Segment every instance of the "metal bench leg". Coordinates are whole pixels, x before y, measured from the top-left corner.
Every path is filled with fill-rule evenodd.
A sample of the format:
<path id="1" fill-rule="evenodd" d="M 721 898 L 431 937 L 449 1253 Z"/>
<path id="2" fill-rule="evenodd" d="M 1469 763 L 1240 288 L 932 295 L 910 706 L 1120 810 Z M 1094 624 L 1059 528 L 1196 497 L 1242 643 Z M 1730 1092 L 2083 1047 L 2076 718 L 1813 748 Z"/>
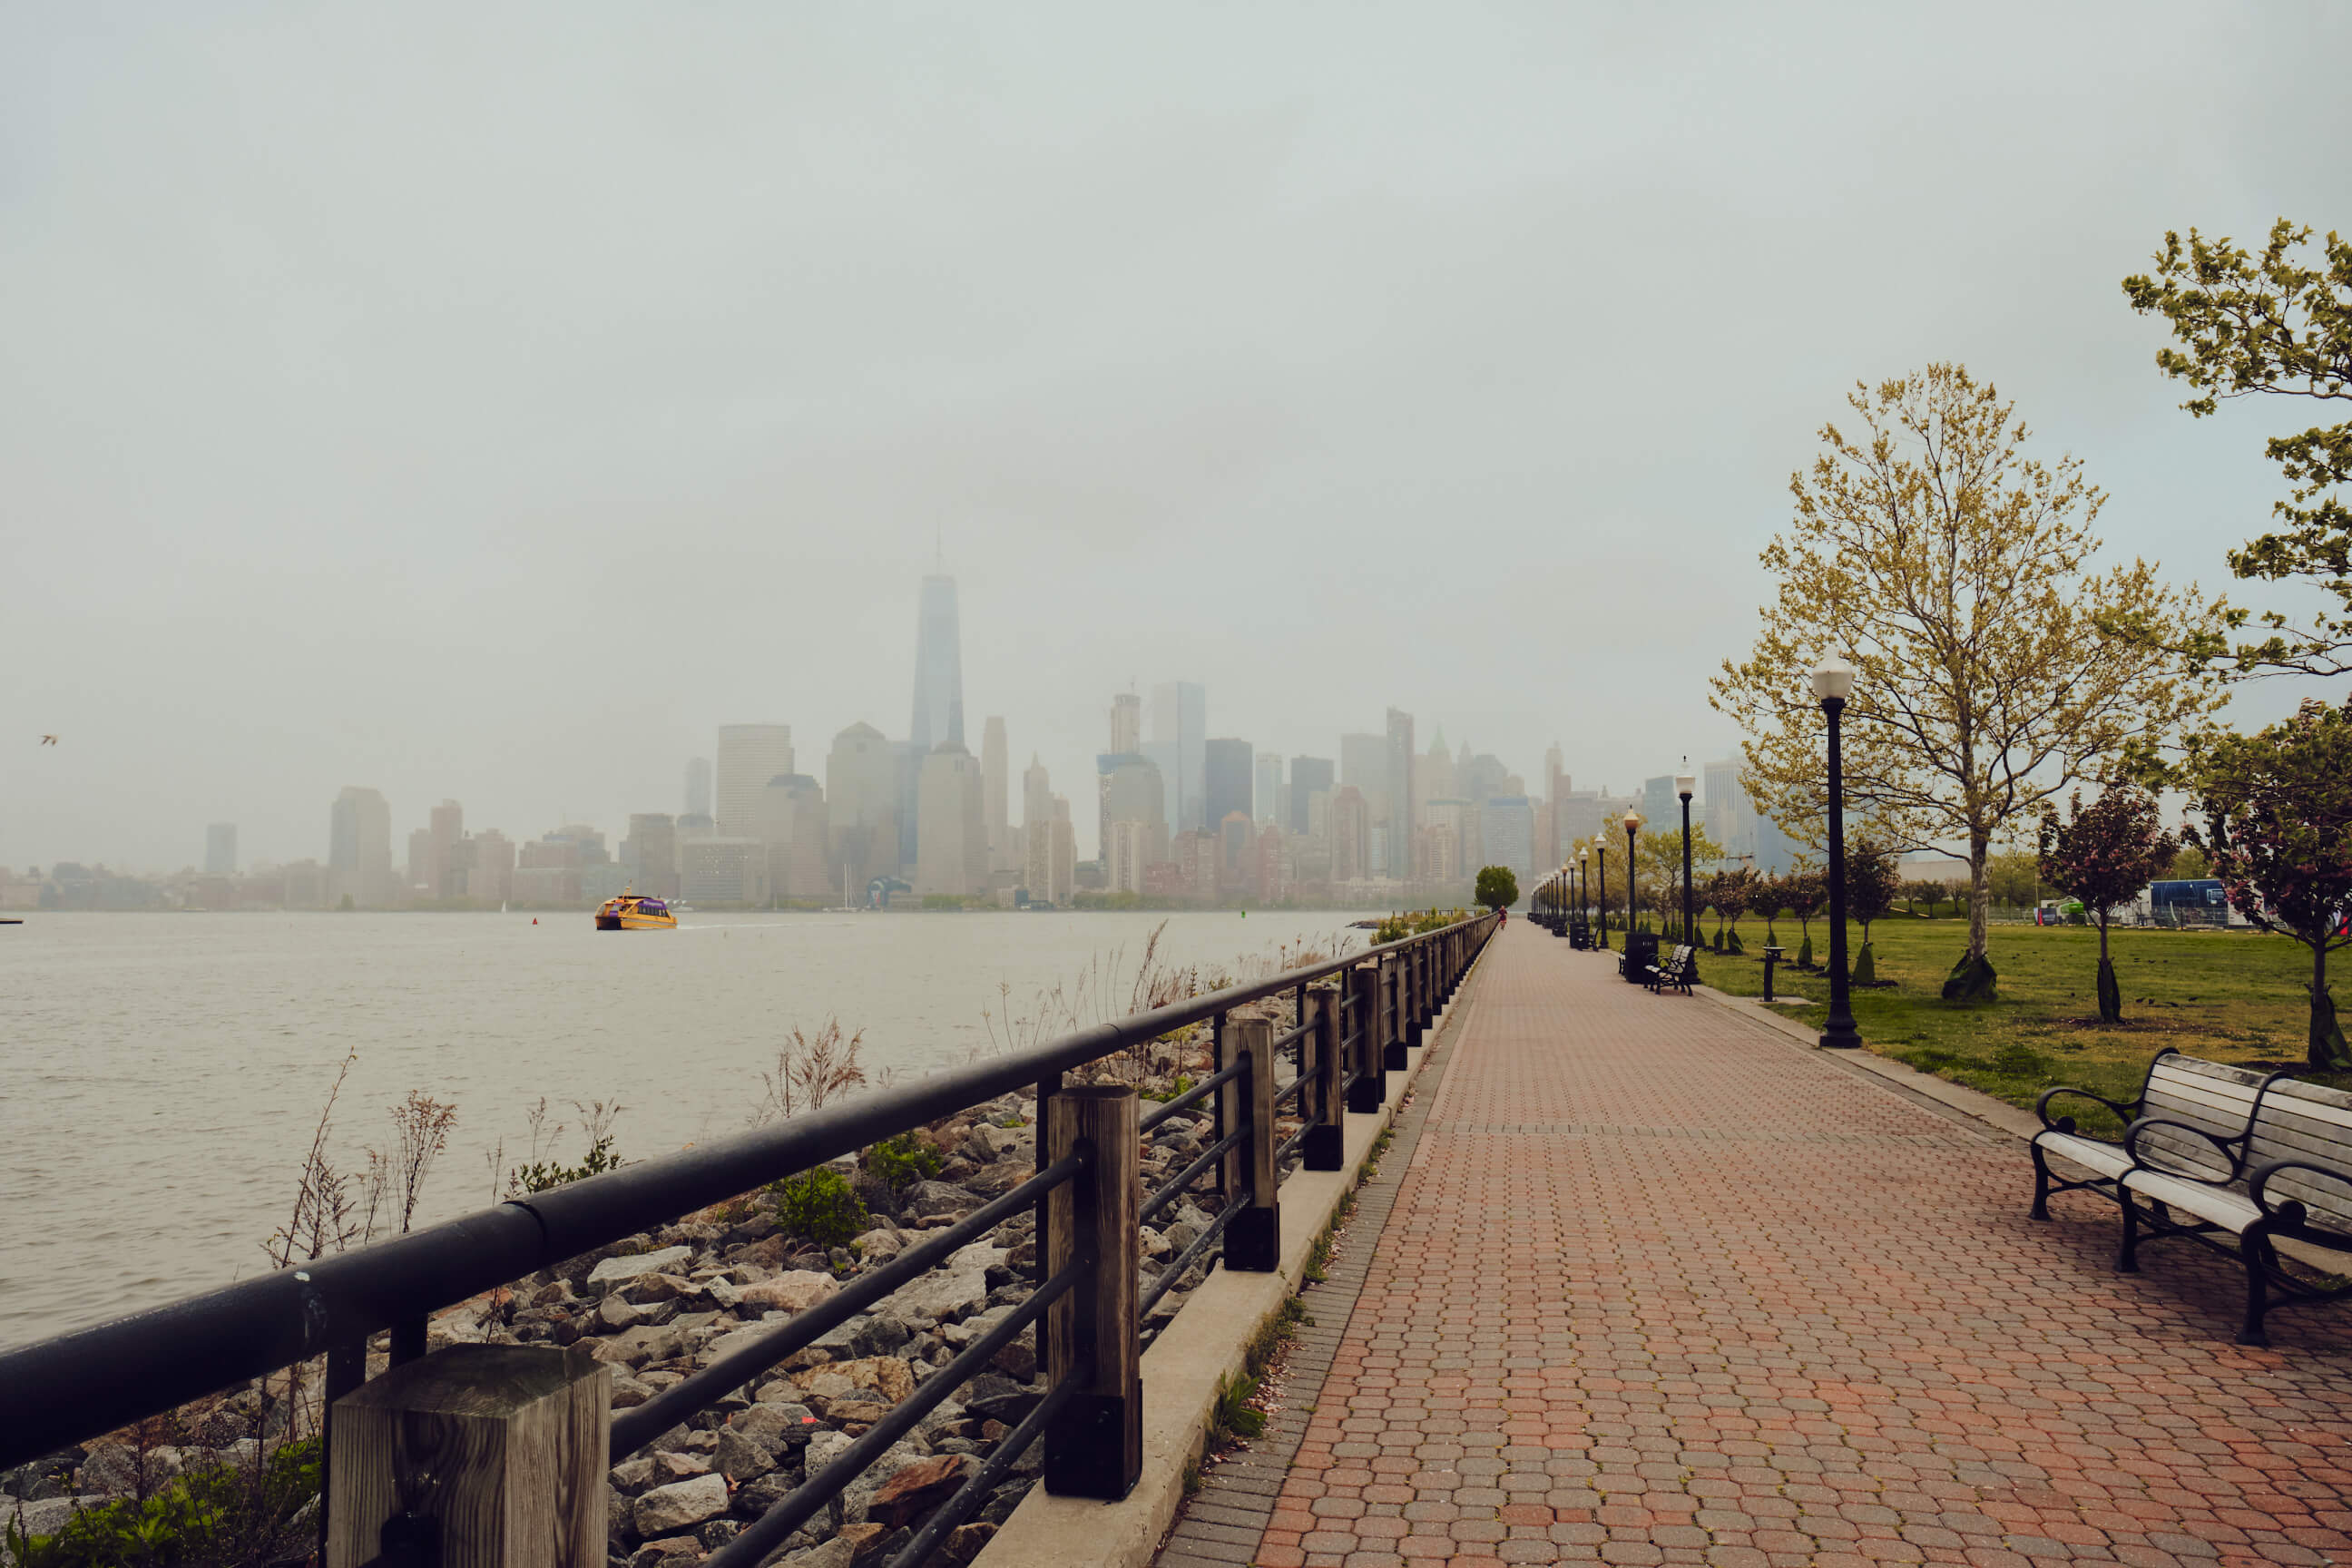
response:
<path id="1" fill-rule="evenodd" d="M 2046 1222 L 2050 1220 L 2047 1203 L 2053 1178 L 2047 1168 L 2044 1152 L 2039 1144 L 2031 1144 L 2030 1152 L 2035 1173 L 2035 1192 L 2030 1214 L 2032 1219 Z"/>
<path id="2" fill-rule="evenodd" d="M 2123 1232 L 2120 1248 L 2115 1266 L 2115 1271 L 2125 1273 L 2138 1272 L 2136 1255 L 2139 1237 L 2138 1211 L 2127 1190 L 2118 1189 L 2121 1201 Z"/>
<path id="3" fill-rule="evenodd" d="M 2269 1344 L 2263 1321 L 2268 1303 L 2264 1268 L 2272 1261 L 2272 1248 L 2267 1236 L 2252 1227 L 2241 1236 L 2240 1253 L 2247 1272 L 2247 1302 L 2244 1321 L 2235 1342 L 2241 1345 L 2264 1347 Z"/>

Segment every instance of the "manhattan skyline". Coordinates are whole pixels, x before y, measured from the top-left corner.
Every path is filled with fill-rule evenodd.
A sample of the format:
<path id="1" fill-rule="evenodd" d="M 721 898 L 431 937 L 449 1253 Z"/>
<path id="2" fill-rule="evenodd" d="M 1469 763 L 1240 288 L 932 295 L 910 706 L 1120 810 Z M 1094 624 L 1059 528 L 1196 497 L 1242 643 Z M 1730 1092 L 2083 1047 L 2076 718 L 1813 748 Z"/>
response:
<path id="1" fill-rule="evenodd" d="M 385 38 L 361 16 L 128 7 L 104 30 L 39 6 L 0 17 L 0 471 L 7 472 L 0 864 L 80 858 L 161 869 L 201 859 L 205 823 L 236 823 L 246 860 L 317 854 L 319 803 L 360 784 L 410 818 L 448 795 L 505 829 L 677 808 L 681 765 L 729 722 L 789 721 L 803 750 L 858 720 L 902 734 L 909 594 L 927 569 L 959 579 L 967 728 L 989 712 L 1065 782 L 1099 748 L 1104 692 L 1184 679 L 1210 693 L 1210 734 L 1316 757 L 1397 709 L 1527 769 L 1557 740 L 1569 773 L 1619 787 L 1736 742 L 1704 694 L 1719 660 L 1752 642 L 1763 549 L 1851 386 L 1956 359 L 2018 401 L 2044 461 L 2071 451 L 2106 494 L 2106 554 L 2296 616 L 2295 591 L 2228 581 L 2224 551 L 2263 527 L 2279 486 L 2261 446 L 2277 421 L 2244 405 L 2191 422 L 2150 363 L 2164 336 L 2119 296 L 2170 229 L 2257 238 L 2275 218 L 2352 226 L 2352 101 L 2336 79 L 2352 25 L 2341 7 L 2058 13 L 1994 5 L 1957 30 L 1925 12 L 1715 8 L 1361 17 L 1341 49 L 1303 12 L 1206 20 L 1063 8 L 823 26 L 794 14 L 719 4 L 684 22 L 616 14 L 485 26 L 467 15 Z M 2277 717 L 2313 688 L 2282 680 L 2241 694 L 2234 721 Z"/>

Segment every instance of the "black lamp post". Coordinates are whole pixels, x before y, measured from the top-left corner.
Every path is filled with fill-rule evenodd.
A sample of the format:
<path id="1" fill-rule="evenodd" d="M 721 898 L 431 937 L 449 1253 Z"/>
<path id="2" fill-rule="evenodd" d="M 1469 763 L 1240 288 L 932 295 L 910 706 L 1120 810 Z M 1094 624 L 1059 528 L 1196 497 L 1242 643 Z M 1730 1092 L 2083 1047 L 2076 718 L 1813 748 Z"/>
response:
<path id="1" fill-rule="evenodd" d="M 1626 838 L 1627 906 L 1626 929 L 1629 935 L 1636 930 L 1635 900 L 1635 862 L 1634 854 L 1636 831 L 1643 820 L 1638 811 L 1629 807 L 1622 821 Z"/>
<path id="2" fill-rule="evenodd" d="M 1599 919 L 1599 941 L 1601 948 L 1607 949 L 1607 933 L 1606 847 L 1600 835 L 1596 834 L 1594 840 L 1599 860 L 1600 900 L 1598 904 Z"/>
<path id="3" fill-rule="evenodd" d="M 1823 660 L 1811 676 L 1811 688 L 1826 716 L 1828 733 L 1828 853 L 1831 995 L 1829 1013 L 1819 1045 L 1828 1048 L 1854 1048 L 1863 1045 L 1852 1015 L 1846 958 L 1844 850 L 1840 718 L 1856 675 L 1852 665 L 1833 656 Z"/>
<path id="4" fill-rule="evenodd" d="M 1590 844 L 1579 847 L 1578 857 L 1579 877 L 1579 901 L 1580 909 L 1589 909 L 1591 899 Z"/>
<path id="5" fill-rule="evenodd" d="M 1693 857 L 1691 837 L 1691 805 L 1696 784 L 1696 776 L 1688 773 L 1688 760 L 1686 754 L 1683 760 L 1683 771 L 1675 777 L 1675 786 L 1681 802 L 1683 861 L 1683 921 L 1682 942 L 1696 948 L 1694 920 Z"/>

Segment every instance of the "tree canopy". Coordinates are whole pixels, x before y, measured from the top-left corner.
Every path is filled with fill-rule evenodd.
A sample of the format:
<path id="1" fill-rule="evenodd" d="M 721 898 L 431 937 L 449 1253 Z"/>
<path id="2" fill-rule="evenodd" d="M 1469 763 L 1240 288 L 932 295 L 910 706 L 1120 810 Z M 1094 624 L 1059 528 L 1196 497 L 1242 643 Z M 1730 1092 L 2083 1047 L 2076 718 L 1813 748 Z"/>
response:
<path id="1" fill-rule="evenodd" d="M 1971 889 L 1968 964 L 1984 967 L 1989 847 L 2005 826 L 2084 779 L 2107 776 L 2123 758 L 2144 760 L 2219 699 L 2212 678 L 2161 647 L 2110 629 L 2128 614 L 2199 630 L 2216 624 L 2213 607 L 2165 586 L 2146 560 L 2096 570 L 2094 523 L 2105 501 L 2071 456 L 2048 466 L 2024 454 L 2030 433 L 2011 405 L 1957 364 L 1939 364 L 1848 396 L 1863 428 L 1852 439 L 1832 424 L 1811 471 L 1791 476 L 1794 519 L 1760 557 L 1778 587 L 1748 659 L 1725 662 L 1710 700 L 1743 726 L 1744 780 L 1763 808 L 1802 843 L 1822 843 L 1826 803 L 1825 720 L 1810 689 L 1810 671 L 1831 654 L 1851 658 L 1858 676 L 1843 714 L 1848 812 L 1891 847 L 1925 847 L 1953 839 L 1967 844 Z"/>
<path id="2" fill-rule="evenodd" d="M 2077 791 L 2070 799 L 2071 821 L 2062 821 L 2054 810 L 2046 808 L 2039 837 L 2038 868 L 2043 880 L 2082 901 L 2101 932 L 2097 988 L 2102 1021 L 2121 1022 L 2121 998 L 2109 952 L 2108 929 L 2115 910 L 2131 902 L 2142 889 L 2164 873 L 2177 851 L 2176 840 L 2162 829 L 2156 800 L 2147 793 L 2126 784 L 2111 787 L 2087 808 Z"/>
<path id="3" fill-rule="evenodd" d="M 1501 910 L 1516 902 L 1519 895 L 1515 874 L 1507 867 L 1490 865 L 1481 868 L 1476 875 L 1474 892 L 1474 901 L 1491 910 Z"/>
<path id="4" fill-rule="evenodd" d="M 2258 255 L 2223 237 L 2168 233 L 2152 273 L 2124 279 L 2123 290 L 2136 312 L 2165 318 L 2178 345 L 2158 349 L 2158 368 L 2197 393 L 2180 406 L 2198 418 L 2212 416 L 2222 401 L 2258 395 L 2352 405 L 2352 244 L 2331 231 L 2310 258 L 2314 231 L 2281 217 Z M 2154 643 L 2170 643 L 2240 675 L 2282 670 L 2326 675 L 2352 673 L 2352 513 L 2340 490 L 2352 478 L 2352 417 L 2266 440 L 2266 456 L 2280 468 L 2289 491 L 2272 507 L 2279 526 L 2229 553 L 2230 567 L 2240 579 L 2308 579 L 2336 599 L 2336 607 L 2296 627 L 2284 615 L 2224 606 L 2219 626 L 2191 626 L 2187 637 L 2173 635 L 2158 614 L 2139 611 L 2117 621 Z M 2268 637 L 2232 639 L 2251 623 L 2268 629 Z"/>

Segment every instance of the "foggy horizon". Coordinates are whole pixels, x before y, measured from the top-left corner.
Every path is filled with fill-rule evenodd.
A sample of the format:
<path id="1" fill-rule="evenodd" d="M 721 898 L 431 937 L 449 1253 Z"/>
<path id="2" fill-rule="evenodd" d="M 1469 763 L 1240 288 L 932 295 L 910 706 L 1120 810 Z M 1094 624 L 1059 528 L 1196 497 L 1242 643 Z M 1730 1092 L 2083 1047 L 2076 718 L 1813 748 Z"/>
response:
<path id="1" fill-rule="evenodd" d="M 1330 759 L 1392 706 L 1537 782 L 1555 740 L 1576 787 L 1617 790 L 1737 749 L 1706 679 L 1748 650 L 1768 584 L 1755 563 L 1852 385 L 1956 360 L 2015 400 L 2045 463 L 2071 451 L 2106 494 L 2101 563 L 2138 556 L 2257 608 L 2301 609 L 2297 592 L 2230 579 L 2223 553 L 2265 528 L 2284 487 L 2262 441 L 2310 420 L 2265 399 L 2192 421 L 2118 287 L 2177 228 L 2257 240 L 2274 219 L 2352 229 L 2352 109 L 2339 81 L 2352 13 L 2310 5 L 2229 13 L 2178 5 L 1906 15 L 1820 5 L 1795 16 L 1698 5 L 1619 14 L 921 12 L 320 10 L 21 7 L 0 18 L 0 471 L 6 472 L 6 732 L 0 735 L 0 866 L 78 860 L 154 872 L 201 863 L 207 823 L 236 823 L 241 862 L 325 858 L 329 805 L 345 784 L 383 791 L 398 845 L 444 797 L 518 841 L 582 820 L 618 841 L 629 813 L 679 811 L 685 766 L 726 722 L 786 722 L 803 773 L 853 721 L 907 735 L 921 575 L 958 580 L 967 745 L 1002 714 L 1014 782 L 1035 752 L 1092 846 L 1094 768 L 1114 691 L 1201 682 L 1210 736 Z M 2231 717 L 2259 723 L 2341 683 L 2275 680 L 2245 689 Z"/>

